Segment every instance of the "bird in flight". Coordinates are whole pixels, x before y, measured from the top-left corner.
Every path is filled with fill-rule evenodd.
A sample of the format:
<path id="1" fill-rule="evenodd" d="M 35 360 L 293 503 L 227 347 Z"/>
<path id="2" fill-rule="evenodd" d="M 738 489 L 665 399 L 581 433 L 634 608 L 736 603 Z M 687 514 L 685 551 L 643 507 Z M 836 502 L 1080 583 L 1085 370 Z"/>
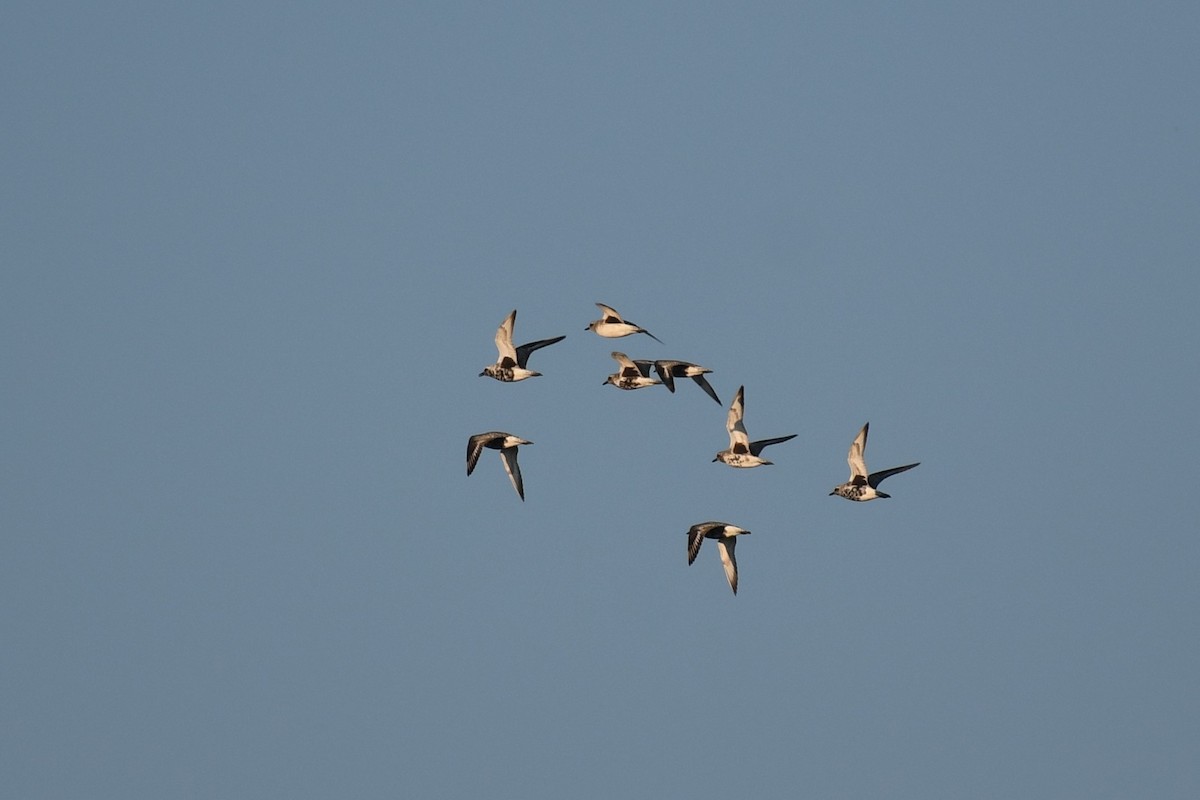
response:
<path id="1" fill-rule="evenodd" d="M 774 463 L 759 456 L 765 447 L 795 438 L 795 434 L 751 442 L 743 423 L 744 407 L 744 386 L 739 388 L 735 398 L 731 404 L 727 418 L 727 426 L 730 442 L 729 448 L 717 453 L 713 461 L 720 461 L 731 467 L 742 468 L 750 468 Z"/>
<path id="2" fill-rule="evenodd" d="M 736 536 L 752 532 L 724 522 L 710 521 L 693 525 L 688 532 L 688 562 L 689 566 L 694 562 L 704 538 L 714 539 L 723 565 L 726 577 L 735 596 L 738 588 L 738 573 L 735 555 Z"/>
<path id="3" fill-rule="evenodd" d="M 878 485 L 885 479 L 895 474 L 909 470 L 919 465 L 919 462 L 868 474 L 864 456 L 869 427 L 869 421 L 861 429 L 851 444 L 847 458 L 850 469 L 850 480 L 836 487 L 830 492 L 830 496 L 836 495 L 852 501 L 864 502 L 878 498 L 890 498 L 890 495 L 877 490 Z"/>
<path id="4" fill-rule="evenodd" d="M 715 392 L 704 376 L 707 372 L 711 374 L 711 370 L 689 362 L 674 360 L 635 360 L 634 362 L 644 374 L 648 375 L 649 369 L 653 368 L 669 391 L 675 393 L 674 378 L 679 377 L 689 377 L 720 405 L 722 404 Z"/>
<path id="5" fill-rule="evenodd" d="M 502 382 L 516 382 L 532 377 L 541 376 L 540 372 L 529 370 L 527 365 L 530 354 L 536 350 L 558 342 L 564 339 L 565 335 L 528 343 L 513 348 L 513 329 L 517 312 L 515 308 L 502 322 L 496 331 L 495 342 L 498 352 L 498 359 L 496 363 L 485 367 L 479 376 L 488 376 Z"/>
<path id="6" fill-rule="evenodd" d="M 618 338 L 638 333 L 643 333 L 660 342 L 658 338 L 648 331 L 634 323 L 624 320 L 616 310 L 601 303 L 595 303 L 602 313 L 601 318 L 590 323 L 585 330 L 591 330 L 604 338 Z"/>
<path id="7" fill-rule="evenodd" d="M 534 443 L 498 430 L 473 435 L 469 439 L 467 450 L 467 476 L 471 475 L 484 448 L 499 450 L 506 471 L 512 484 L 522 501 L 525 499 L 522 478 L 517 458 L 518 447 Z"/>
<path id="8" fill-rule="evenodd" d="M 627 355 L 618 351 L 613 351 L 610 356 L 619 363 L 620 369 L 606 378 L 604 385 L 610 384 L 625 390 L 632 390 L 660 384 L 659 380 L 649 377 L 649 365 L 642 366 L 629 359 Z"/>

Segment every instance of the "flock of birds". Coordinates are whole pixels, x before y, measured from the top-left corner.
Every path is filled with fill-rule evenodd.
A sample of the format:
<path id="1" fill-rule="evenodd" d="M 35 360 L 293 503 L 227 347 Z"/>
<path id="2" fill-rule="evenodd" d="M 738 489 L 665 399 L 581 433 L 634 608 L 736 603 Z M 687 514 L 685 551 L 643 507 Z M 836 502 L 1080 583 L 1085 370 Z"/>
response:
<path id="1" fill-rule="evenodd" d="M 620 368 L 603 382 L 627 391 L 663 384 L 672 394 L 675 390 L 675 378 L 690 378 L 719 405 L 724 405 L 704 376 L 712 371 L 694 363 L 676 360 L 632 360 L 622 352 L 614 351 L 610 354 Z M 487 366 L 478 374 L 503 382 L 516 382 L 542 375 L 528 367 L 529 356 L 535 351 L 563 340 L 565 335 L 513 346 L 513 330 L 517 313 L 514 309 L 502 322 L 496 332 L 497 362 Z M 713 459 L 734 468 L 751 468 L 774 463 L 760 456 L 764 448 L 795 438 L 796 434 L 751 441 L 744 425 L 744 389 L 742 385 L 729 407 L 726 424 L 730 447 L 717 453 Z M 877 488 L 884 479 L 918 466 L 919 462 L 870 473 L 867 468 L 864 456 L 869 428 L 869 421 L 860 430 L 852 442 L 848 454 L 850 480 L 835 487 L 829 494 L 860 502 L 891 497 Z M 726 522 L 708 521 L 693 525 L 688 531 L 688 565 L 694 562 L 704 539 L 714 539 L 729 584 L 735 596 L 738 588 L 738 575 L 735 551 L 737 536 L 752 532 Z M 467 476 L 471 475 L 484 448 L 498 450 L 506 472 L 519 497 L 524 501 L 524 486 L 517 457 L 518 447 L 533 443 L 504 431 L 490 431 L 470 436 L 467 449 Z M 597 302 L 602 317 L 585 328 L 604 338 L 619 338 L 635 334 L 644 334 L 660 342 L 651 332 L 622 317 L 615 309 Z"/>

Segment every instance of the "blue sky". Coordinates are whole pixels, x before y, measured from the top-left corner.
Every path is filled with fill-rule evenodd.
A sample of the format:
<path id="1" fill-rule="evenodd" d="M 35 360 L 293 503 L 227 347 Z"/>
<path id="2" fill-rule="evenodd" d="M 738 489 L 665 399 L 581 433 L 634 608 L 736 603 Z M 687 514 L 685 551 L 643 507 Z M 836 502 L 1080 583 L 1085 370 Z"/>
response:
<path id="1" fill-rule="evenodd" d="M 20 3 L 4 14 L 0 304 L 3 483 L 0 787 L 10 797 L 580 797 L 1194 798 L 1200 790 L 1199 500 L 1188 479 L 1196 451 L 1200 200 L 1199 13 L 1192 4 L 723 3 L 587 4 L 212 4 L 200 7 Z M 723 411 L 692 385 L 625 393 L 603 385 L 613 350 L 702 363 L 725 403 L 743 383 L 750 436 L 799 435 L 769 451 L 774 467 L 736 471 L 710 461 L 727 443 Z M 533 358 L 543 377 L 508 386 L 481 378 L 497 324 L 515 307 L 517 342 L 567 335 Z M 845 449 L 869 419 L 871 468 L 923 462 L 885 484 L 894 499 L 855 505 L 826 494 L 846 478 Z M 740 594 L 731 595 L 711 544 L 687 567 L 685 530 L 710 518 L 752 529 L 739 548 Z M 522 436 L 527 502 L 519 502 L 491 451 L 465 476 L 467 436 L 496 428 Z M 661 337 L 603 340 L 583 330 L 608 303 Z"/>

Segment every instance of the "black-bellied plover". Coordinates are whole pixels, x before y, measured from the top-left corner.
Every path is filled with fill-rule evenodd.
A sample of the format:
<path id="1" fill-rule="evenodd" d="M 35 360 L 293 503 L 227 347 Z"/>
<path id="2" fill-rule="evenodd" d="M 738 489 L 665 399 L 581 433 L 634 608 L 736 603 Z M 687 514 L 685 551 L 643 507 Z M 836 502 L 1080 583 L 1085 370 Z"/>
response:
<path id="1" fill-rule="evenodd" d="M 914 468 L 919 462 L 868 474 L 864 456 L 869 427 L 869 421 L 861 429 L 851 444 L 847 458 L 850 469 L 850 480 L 846 483 L 837 486 L 829 493 L 854 501 L 864 502 L 878 498 L 890 498 L 890 495 L 877 490 L 878 484 L 889 476 Z"/>
<path id="2" fill-rule="evenodd" d="M 637 333 L 643 333 L 660 342 L 660 340 L 648 331 L 634 323 L 624 320 L 616 310 L 601 303 L 595 303 L 602 313 L 601 319 L 592 321 L 585 330 L 590 330 L 605 338 L 618 338 Z"/>
<path id="3" fill-rule="evenodd" d="M 750 442 L 743 423 L 744 405 L 744 386 L 739 388 L 735 398 L 730 407 L 727 418 L 727 428 L 730 440 L 729 448 L 717 453 L 713 461 L 720 461 L 731 467 L 748 468 L 774 463 L 759 456 L 764 447 L 794 439 L 796 434 Z"/>
<path id="4" fill-rule="evenodd" d="M 528 343 L 514 348 L 513 343 L 513 328 L 517 312 L 515 308 L 502 322 L 496 332 L 495 341 L 498 352 L 498 362 L 488 366 L 478 375 L 491 377 L 502 382 L 515 382 L 541 375 L 541 373 L 527 369 L 527 364 L 530 354 L 536 350 L 561 341 L 565 335 Z"/>
<path id="5" fill-rule="evenodd" d="M 724 522 L 710 521 L 693 525 L 688 532 L 688 565 L 693 563 L 704 539 L 709 538 L 715 540 L 729 585 L 736 596 L 738 586 L 738 573 L 735 555 L 736 536 L 752 532 Z"/>
<path id="6" fill-rule="evenodd" d="M 498 431 L 491 431 L 471 436 L 468 443 L 467 454 L 467 475 L 470 476 L 479 458 L 483 448 L 499 450 L 506 471 L 514 488 L 522 500 L 524 500 L 523 482 L 517 458 L 518 446 L 533 444 L 531 442 L 507 433 Z"/>
<path id="7" fill-rule="evenodd" d="M 715 392 L 704 376 L 707 372 L 711 374 L 711 370 L 692 363 L 683 361 L 662 359 L 653 361 L 647 360 L 635 360 L 634 362 L 646 375 L 652 366 L 663 383 L 673 394 L 675 390 L 674 377 L 689 377 L 704 390 L 718 405 L 722 404 Z"/>
<path id="8" fill-rule="evenodd" d="M 629 359 L 627 355 L 618 351 L 613 351 L 610 356 L 619 363 L 621 369 L 606 378 L 604 385 L 610 384 L 625 390 L 632 390 L 660 384 L 660 381 L 649 377 L 649 365 L 643 367 Z"/>

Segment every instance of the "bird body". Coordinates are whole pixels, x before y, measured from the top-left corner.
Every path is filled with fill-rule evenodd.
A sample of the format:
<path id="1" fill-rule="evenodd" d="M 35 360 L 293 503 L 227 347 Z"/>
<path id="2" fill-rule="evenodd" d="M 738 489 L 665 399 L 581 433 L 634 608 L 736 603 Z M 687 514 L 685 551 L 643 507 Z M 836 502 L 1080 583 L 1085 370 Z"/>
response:
<path id="1" fill-rule="evenodd" d="M 498 353 L 498 359 L 496 363 L 485 367 L 479 376 L 487 376 L 502 382 L 516 382 L 541 375 L 541 373 L 527 368 L 529 356 L 534 351 L 563 340 L 565 335 L 523 344 L 517 348 L 513 346 L 513 329 L 517 312 L 515 308 L 502 322 L 496 332 L 495 341 Z"/>
<path id="2" fill-rule="evenodd" d="M 743 534 L 748 534 L 752 532 L 724 522 L 711 521 L 692 525 L 688 532 L 688 564 L 691 565 L 695 560 L 704 538 L 714 539 L 722 562 L 727 580 L 735 596 L 738 589 L 738 570 L 735 555 L 736 537 Z"/>
<path id="3" fill-rule="evenodd" d="M 512 484 L 523 502 L 525 498 L 522 477 L 517 459 L 517 450 L 519 446 L 534 443 L 501 431 L 492 431 L 473 435 L 469 439 L 467 453 L 467 476 L 471 475 L 484 448 L 499 450 L 506 471 Z"/>
<path id="4" fill-rule="evenodd" d="M 643 373 L 648 375 L 650 368 L 654 370 L 670 392 L 675 393 L 674 377 L 689 377 L 706 392 L 718 405 L 722 404 L 715 392 L 704 376 L 713 370 L 685 361 L 660 359 L 652 361 L 648 360 L 635 360 L 634 362 Z"/>
<path id="5" fill-rule="evenodd" d="M 617 361 L 620 366 L 619 371 L 608 376 L 604 382 L 605 386 L 610 384 L 624 390 L 632 390 L 660 384 L 659 380 L 649 377 L 649 367 L 641 365 L 629 359 L 627 355 L 618 351 L 613 351 L 610 356 Z"/>
<path id="6" fill-rule="evenodd" d="M 718 452 L 712 461 L 719 461 L 731 467 L 740 468 L 751 468 L 774 463 L 761 457 L 760 453 L 765 447 L 795 438 L 796 434 L 751 442 L 743 423 L 744 409 L 744 385 L 738 391 L 731 405 L 727 417 L 727 429 L 730 439 L 730 445 L 728 449 Z"/>
<path id="7" fill-rule="evenodd" d="M 658 341 L 662 342 L 647 330 L 635 324 L 624 319 L 615 309 L 600 303 L 595 303 L 602 313 L 601 318 L 590 323 L 585 330 L 590 330 L 605 338 L 618 338 L 638 333 L 643 333 Z"/>
<path id="8" fill-rule="evenodd" d="M 891 498 L 889 494 L 878 491 L 877 487 L 881 481 L 890 476 L 913 468 L 921 463 L 918 462 L 873 473 L 868 473 L 865 461 L 865 450 L 869 428 L 869 421 L 862 428 L 853 440 L 848 453 L 848 462 L 850 469 L 850 480 L 837 486 L 830 492 L 831 496 L 836 495 L 852 501 L 864 502 L 879 498 Z"/>

